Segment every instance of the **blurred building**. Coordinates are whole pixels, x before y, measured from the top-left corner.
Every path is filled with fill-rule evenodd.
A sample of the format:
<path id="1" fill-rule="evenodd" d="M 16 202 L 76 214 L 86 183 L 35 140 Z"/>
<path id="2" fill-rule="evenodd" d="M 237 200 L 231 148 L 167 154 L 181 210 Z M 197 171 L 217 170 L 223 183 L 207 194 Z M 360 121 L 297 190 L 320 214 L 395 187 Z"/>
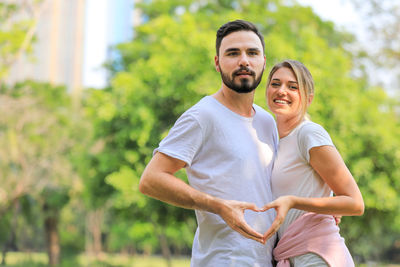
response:
<path id="1" fill-rule="evenodd" d="M 132 38 L 134 24 L 140 23 L 140 14 L 134 10 L 134 0 L 43 0 L 42 9 L 38 18 L 36 30 L 36 41 L 34 45 L 34 54 L 28 57 L 22 57 L 12 68 L 8 79 L 9 83 L 27 79 L 49 82 L 56 84 L 66 85 L 70 92 L 78 94 L 85 87 L 103 88 L 107 83 L 107 73 L 102 65 L 112 56 L 111 47 L 118 43 L 126 41 Z"/>

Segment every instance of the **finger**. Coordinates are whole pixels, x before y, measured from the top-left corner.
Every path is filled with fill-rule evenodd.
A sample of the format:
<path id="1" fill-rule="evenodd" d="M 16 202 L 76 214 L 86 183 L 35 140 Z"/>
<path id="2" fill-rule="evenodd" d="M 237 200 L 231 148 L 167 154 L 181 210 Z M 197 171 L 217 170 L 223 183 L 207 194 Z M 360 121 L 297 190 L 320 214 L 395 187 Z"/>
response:
<path id="1" fill-rule="evenodd" d="M 241 224 L 243 225 L 238 225 L 238 227 L 248 235 L 256 238 L 262 239 L 263 237 L 263 235 L 255 230 L 246 223 Z"/>
<path id="2" fill-rule="evenodd" d="M 265 205 L 259 210 L 263 212 L 275 207 L 272 202 L 270 203 Z"/>
<path id="3" fill-rule="evenodd" d="M 263 236 L 257 232 L 255 233 L 259 234 L 259 235 L 250 234 L 240 225 L 235 225 L 231 228 L 234 230 L 239 233 L 243 236 L 250 239 L 260 242 L 264 241 L 263 240 Z M 260 235 L 261 235 L 262 236 L 258 236 Z"/>
<path id="4" fill-rule="evenodd" d="M 267 240 L 273 236 L 279 229 L 282 223 L 282 221 L 278 218 L 277 217 L 271 225 L 269 229 L 265 232 L 263 236 L 265 240 Z"/>
<path id="5" fill-rule="evenodd" d="M 238 221 L 237 222 L 236 227 L 240 229 L 242 231 L 247 235 L 257 239 L 262 240 L 263 239 L 263 235 L 252 228 L 244 219 L 245 218 L 242 218 Z"/>
<path id="6" fill-rule="evenodd" d="M 262 243 L 263 245 L 265 241 L 264 240 L 263 236 L 260 233 L 261 237 L 257 237 L 253 235 L 247 233 L 247 231 L 245 231 L 242 227 L 238 227 L 237 232 L 238 232 L 245 237 L 256 241 Z"/>
<path id="7" fill-rule="evenodd" d="M 243 209 L 247 209 L 252 210 L 257 212 L 261 211 L 255 204 L 249 203 L 244 202 L 243 206 L 242 207 Z"/>
<path id="8" fill-rule="evenodd" d="M 264 234 L 263 239 L 266 241 L 272 237 L 277 231 L 278 230 L 274 227 L 270 227 Z"/>
<path id="9" fill-rule="evenodd" d="M 333 215 L 336 225 L 339 225 L 341 221 L 342 215 Z"/>

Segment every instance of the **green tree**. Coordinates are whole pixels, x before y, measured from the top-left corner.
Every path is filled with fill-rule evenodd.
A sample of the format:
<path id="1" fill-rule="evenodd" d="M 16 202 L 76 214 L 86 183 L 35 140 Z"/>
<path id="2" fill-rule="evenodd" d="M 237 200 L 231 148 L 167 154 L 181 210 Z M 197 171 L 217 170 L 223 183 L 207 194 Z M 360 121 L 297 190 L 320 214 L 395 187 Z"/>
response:
<path id="1" fill-rule="evenodd" d="M 48 0 L 30 0 L 16 3 L 14 1 L 7 1 L 0 3 L 0 16 L 2 20 L 0 27 L 0 86 L 3 82 L 3 80 L 7 75 L 9 70 L 13 64 L 21 58 L 21 56 L 31 53 L 33 48 L 32 45 L 34 41 L 37 21 Z"/>
<path id="2" fill-rule="evenodd" d="M 78 142 L 80 129 L 79 120 L 72 111 L 70 98 L 67 94 L 64 87 L 57 87 L 47 84 L 31 82 L 26 82 L 10 87 L 3 86 L 0 91 L 0 97 L 1 103 L 0 108 L 2 115 L 0 119 L 0 142 L 1 146 L 0 153 L 0 188 L 1 196 L 0 207 L 2 211 L 6 211 L 17 204 L 21 198 L 29 195 L 41 206 L 50 264 L 54 265 L 58 263 L 60 253 L 58 229 L 59 212 L 68 201 L 70 195 L 80 188 L 80 181 L 71 162 L 75 146 Z"/>
<path id="3" fill-rule="evenodd" d="M 371 76 L 370 81 L 375 84 L 380 84 L 386 88 L 392 95 L 399 95 L 400 91 L 400 70 L 399 66 L 400 58 L 400 38 L 398 34 L 400 30 L 400 3 L 396 1 L 382 0 L 384 1 L 371 0 L 365 1 L 355 0 L 351 0 L 354 6 L 363 22 L 363 38 L 364 44 L 358 47 L 358 52 L 361 56 L 361 60 L 359 60 L 359 64 L 366 69 Z"/>

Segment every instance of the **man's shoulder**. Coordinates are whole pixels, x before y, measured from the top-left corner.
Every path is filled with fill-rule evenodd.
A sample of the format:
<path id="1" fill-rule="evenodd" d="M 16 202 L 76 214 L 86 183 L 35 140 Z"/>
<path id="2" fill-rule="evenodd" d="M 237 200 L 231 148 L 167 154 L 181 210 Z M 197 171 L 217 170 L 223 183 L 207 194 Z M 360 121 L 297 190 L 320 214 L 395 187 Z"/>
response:
<path id="1" fill-rule="evenodd" d="M 183 113 L 184 116 L 192 116 L 196 118 L 197 119 L 203 119 L 205 116 L 206 118 L 215 113 L 215 104 L 211 96 L 205 96 L 201 99 L 195 104 Z"/>
<path id="2" fill-rule="evenodd" d="M 261 107 L 256 104 L 253 104 L 253 106 L 256 112 L 257 116 L 258 117 L 265 120 L 269 120 L 274 121 L 274 119 L 273 117 L 268 111 Z"/>

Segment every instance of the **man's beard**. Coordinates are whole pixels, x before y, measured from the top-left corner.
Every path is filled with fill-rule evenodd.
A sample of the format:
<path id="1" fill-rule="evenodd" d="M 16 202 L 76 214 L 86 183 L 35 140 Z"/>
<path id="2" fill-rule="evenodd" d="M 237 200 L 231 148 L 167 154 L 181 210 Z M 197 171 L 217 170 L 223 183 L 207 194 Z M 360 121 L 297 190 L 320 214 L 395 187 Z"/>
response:
<path id="1" fill-rule="evenodd" d="M 256 89 L 260 82 L 261 82 L 264 69 L 261 72 L 258 77 L 257 77 L 255 72 L 245 67 L 241 67 L 241 68 L 233 72 L 232 77 L 229 77 L 229 75 L 225 73 L 220 68 L 220 72 L 223 83 L 229 88 L 234 91 L 238 93 L 249 93 Z M 235 83 L 235 81 L 234 80 L 238 73 L 242 72 L 245 71 L 251 75 L 255 79 L 252 81 L 248 78 L 241 78 L 239 84 Z"/>

